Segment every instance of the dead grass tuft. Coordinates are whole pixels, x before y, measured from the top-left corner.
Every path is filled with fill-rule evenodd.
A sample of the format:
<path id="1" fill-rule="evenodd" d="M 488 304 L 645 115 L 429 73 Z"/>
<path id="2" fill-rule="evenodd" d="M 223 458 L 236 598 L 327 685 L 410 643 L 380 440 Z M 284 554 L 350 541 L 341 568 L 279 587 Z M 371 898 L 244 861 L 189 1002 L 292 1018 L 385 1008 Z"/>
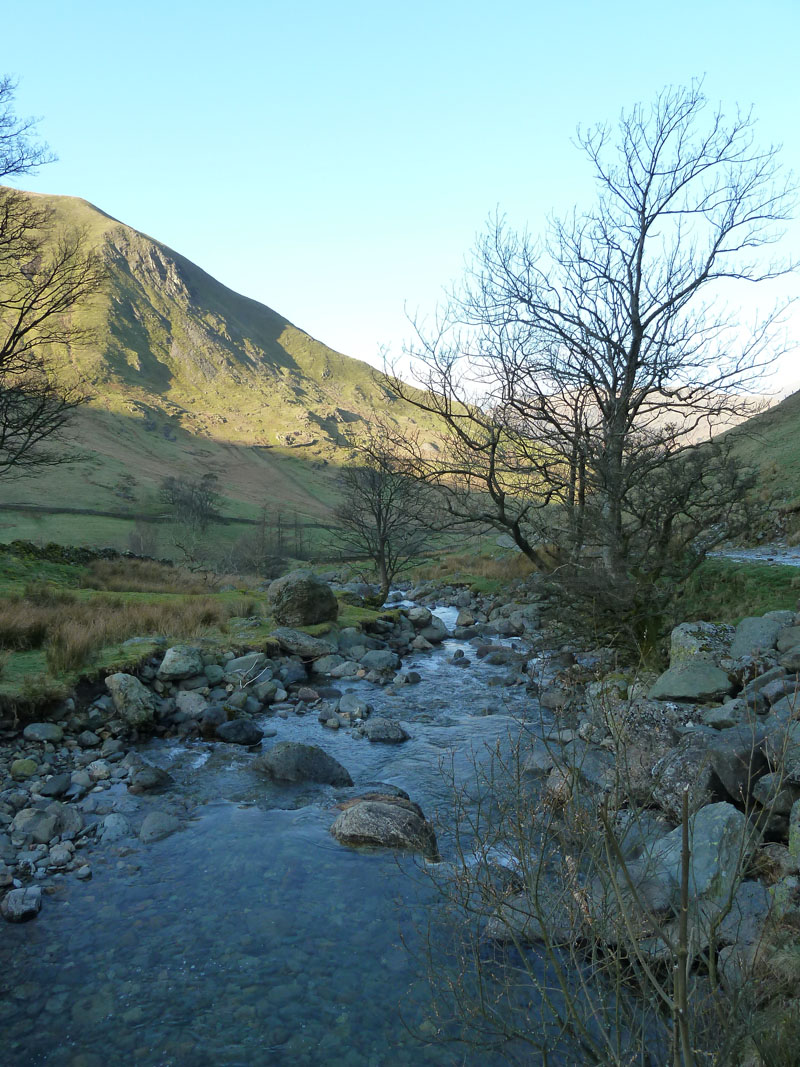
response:
<path id="1" fill-rule="evenodd" d="M 97 560 L 90 564 L 80 583 L 82 587 L 110 592 L 181 593 L 189 595 L 200 595 L 214 592 L 218 587 L 218 579 L 211 575 L 206 578 L 202 578 L 181 567 L 172 567 L 155 561 L 131 559 Z"/>

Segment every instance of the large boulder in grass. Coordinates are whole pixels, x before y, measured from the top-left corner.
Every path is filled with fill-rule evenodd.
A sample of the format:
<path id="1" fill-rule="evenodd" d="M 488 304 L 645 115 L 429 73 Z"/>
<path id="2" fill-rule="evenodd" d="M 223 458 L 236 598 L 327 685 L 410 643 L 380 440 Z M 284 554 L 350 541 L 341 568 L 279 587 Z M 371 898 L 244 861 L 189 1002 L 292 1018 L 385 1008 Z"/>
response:
<path id="1" fill-rule="evenodd" d="M 338 613 L 338 603 L 330 586 L 308 571 L 301 570 L 292 572 L 272 582 L 269 587 L 268 594 L 274 618 L 281 625 L 291 627 L 306 626 L 336 620 Z"/>
<path id="2" fill-rule="evenodd" d="M 280 782 L 298 783 L 308 781 L 337 786 L 351 786 L 353 782 L 349 772 L 336 760 L 318 746 L 289 741 L 279 742 L 252 762 L 256 770 Z"/>
<path id="3" fill-rule="evenodd" d="M 105 683 L 111 695 L 116 712 L 131 727 L 138 728 L 151 724 L 154 720 L 156 709 L 154 694 L 135 677 L 124 673 L 117 673 L 106 677 Z"/>
<path id="4" fill-rule="evenodd" d="M 401 797 L 373 795 L 350 801 L 331 826 L 330 833 L 342 843 L 350 846 L 368 845 L 420 852 L 429 859 L 437 860 L 439 856 L 435 832 L 418 805 Z"/>

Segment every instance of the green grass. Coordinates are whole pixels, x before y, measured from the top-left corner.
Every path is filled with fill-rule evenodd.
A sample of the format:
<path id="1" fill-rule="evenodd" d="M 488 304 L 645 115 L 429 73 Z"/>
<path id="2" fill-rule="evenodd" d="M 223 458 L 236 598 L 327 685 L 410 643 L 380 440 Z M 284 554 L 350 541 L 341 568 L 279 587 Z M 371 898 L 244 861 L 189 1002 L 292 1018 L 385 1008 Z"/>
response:
<path id="1" fill-rule="evenodd" d="M 0 621 L 2 668 L 0 675 L 0 709 L 27 715 L 45 703 L 65 697 L 81 678 L 96 679 L 115 671 L 128 671 L 151 656 L 158 646 L 157 636 L 172 644 L 181 641 L 201 642 L 208 651 L 269 649 L 274 625 L 264 593 L 248 589 L 246 579 L 236 579 L 235 587 L 221 591 L 207 585 L 194 574 L 173 568 L 122 560 L 93 562 L 85 565 L 61 563 L 3 552 L 0 556 Z M 334 633 L 343 628 L 394 616 L 342 602 L 337 621 L 305 628 L 312 635 Z M 154 639 L 127 644 L 130 637 Z M 130 588 L 124 588 L 126 574 Z"/>
<path id="2" fill-rule="evenodd" d="M 700 619 L 715 622 L 738 623 L 743 617 L 763 614 L 767 611 L 785 609 L 795 610 L 800 596 L 800 568 L 760 563 L 745 563 L 731 560 L 707 559 L 689 581 L 675 608 L 678 621 Z"/>

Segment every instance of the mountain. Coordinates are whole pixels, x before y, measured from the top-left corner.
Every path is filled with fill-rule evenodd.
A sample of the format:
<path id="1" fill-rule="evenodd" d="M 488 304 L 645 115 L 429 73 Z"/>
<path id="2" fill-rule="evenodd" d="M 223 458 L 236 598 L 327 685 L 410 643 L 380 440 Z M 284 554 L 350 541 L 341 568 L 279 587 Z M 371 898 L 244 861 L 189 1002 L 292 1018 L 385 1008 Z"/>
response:
<path id="1" fill-rule="evenodd" d="M 332 471 L 348 454 L 345 431 L 380 416 L 404 429 L 426 427 L 416 410 L 395 397 L 387 380 L 370 366 L 328 348 L 269 307 L 230 290 L 185 257 L 78 198 L 26 194 L 48 203 L 59 226 L 83 228 L 106 267 L 108 283 L 104 293 L 78 315 L 94 328 L 94 344 L 70 351 L 65 374 L 78 375 L 93 396 L 89 405 L 78 413 L 70 435 L 89 461 L 0 485 L 0 538 L 47 535 L 53 524 L 43 515 L 60 509 L 62 530 L 56 539 L 90 543 L 106 536 L 117 542 L 125 531 L 108 528 L 112 515 L 85 516 L 83 523 L 70 519 L 66 508 L 95 512 L 154 512 L 159 483 L 170 474 L 194 479 L 210 472 L 218 476 L 227 514 L 253 519 L 263 505 L 288 508 L 306 520 L 324 522 L 334 498 Z"/>

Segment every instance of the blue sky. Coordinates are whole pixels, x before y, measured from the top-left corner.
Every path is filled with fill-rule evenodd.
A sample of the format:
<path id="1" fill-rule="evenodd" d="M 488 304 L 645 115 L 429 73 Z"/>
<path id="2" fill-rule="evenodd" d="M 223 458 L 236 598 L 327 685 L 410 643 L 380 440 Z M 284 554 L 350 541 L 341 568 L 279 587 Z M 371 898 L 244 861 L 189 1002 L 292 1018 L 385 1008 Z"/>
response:
<path id="1" fill-rule="evenodd" d="M 430 312 L 446 284 L 458 277 L 476 234 L 498 206 L 514 224 L 539 232 L 548 213 L 591 202 L 589 169 L 571 141 L 576 125 L 616 119 L 622 108 L 653 97 L 665 84 L 684 84 L 701 75 L 711 100 L 753 107 L 763 142 L 783 142 L 785 166 L 800 173 L 800 79 L 796 57 L 800 20 L 799 0 L 676 0 L 659 6 L 639 0 L 563 0 L 559 6 L 538 0 L 361 2 L 227 0 L 107 2 L 42 0 L 4 10 L 0 71 L 19 77 L 18 112 L 43 116 L 39 129 L 60 159 L 21 184 L 41 191 L 77 195 L 178 250 L 231 287 L 268 304 L 331 346 L 375 363 L 382 345 L 398 351 L 409 332 L 404 310 Z M 800 387 L 800 354 L 786 358 L 777 385 Z M 800 225 L 792 224 L 786 248 L 800 254 Z M 783 287 L 796 292 L 798 277 Z"/>

